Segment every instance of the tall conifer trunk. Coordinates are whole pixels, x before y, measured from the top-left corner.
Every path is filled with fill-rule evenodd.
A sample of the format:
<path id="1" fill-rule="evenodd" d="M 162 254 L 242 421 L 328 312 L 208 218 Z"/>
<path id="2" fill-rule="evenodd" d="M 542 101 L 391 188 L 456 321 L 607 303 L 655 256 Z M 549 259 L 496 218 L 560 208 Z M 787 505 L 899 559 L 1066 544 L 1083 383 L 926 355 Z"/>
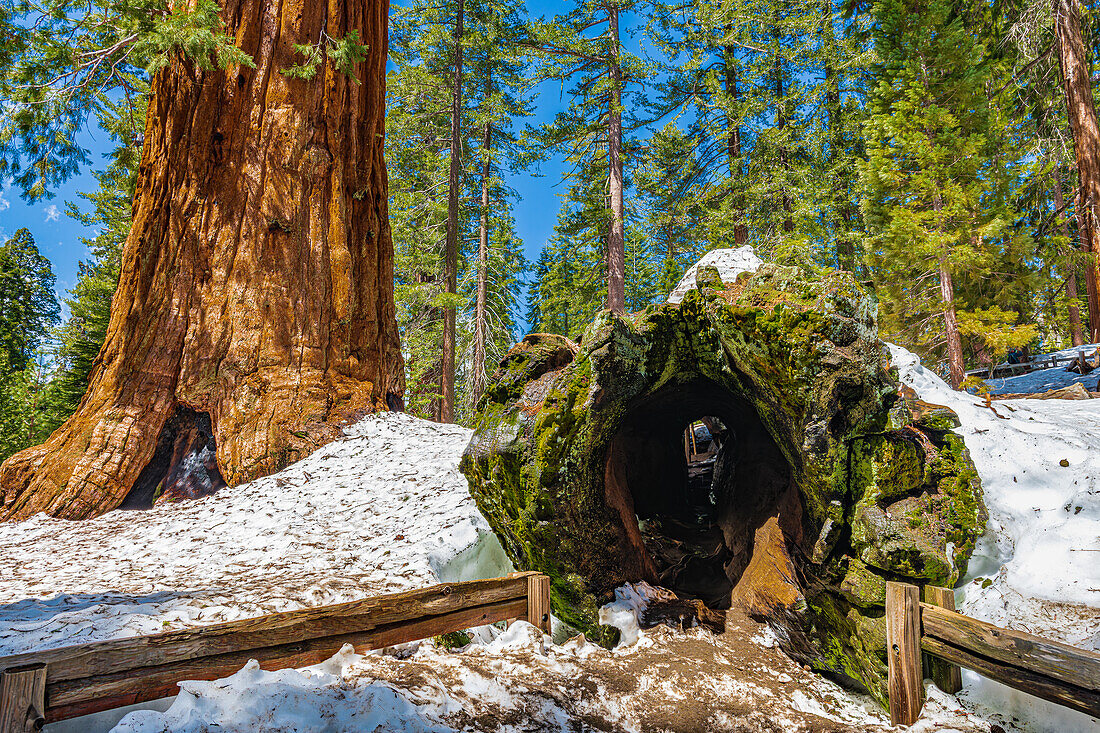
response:
<path id="1" fill-rule="evenodd" d="M 949 382 L 954 389 L 959 389 L 964 378 L 964 360 L 954 300 L 953 278 L 947 260 L 948 253 L 946 247 L 937 260 L 937 270 L 942 301 L 949 372 Z M 936 214 L 937 232 L 944 233 L 946 226 L 942 219 L 943 200 L 940 194 L 936 192 L 933 196 L 933 207 Z"/>
<path id="2" fill-rule="evenodd" d="M 617 7 L 613 2 L 609 8 L 609 40 L 611 48 L 610 68 L 611 82 L 608 130 L 609 162 L 609 189 L 612 214 L 607 241 L 608 293 L 607 307 L 615 313 L 625 313 L 625 217 L 623 191 L 622 134 L 622 76 L 619 58 L 619 16 Z"/>
<path id="3" fill-rule="evenodd" d="M 451 124 L 451 144 L 449 170 L 448 212 L 444 258 L 444 288 L 446 293 L 452 295 L 457 294 L 457 282 L 459 223 L 459 202 L 461 182 L 462 102 L 464 0 L 458 0 L 453 38 L 455 49 L 453 76 Z M 456 306 L 448 304 L 444 309 L 444 321 L 442 351 L 442 390 L 439 421 L 446 423 L 454 422 L 455 398 L 456 328 Z"/>
<path id="4" fill-rule="evenodd" d="M 794 231 L 794 223 L 791 217 L 792 207 L 792 202 L 789 190 L 791 174 L 787 147 L 784 137 L 787 124 L 787 115 L 785 95 L 785 88 L 782 64 L 782 57 L 778 49 L 778 17 L 773 35 L 776 46 L 774 61 L 774 92 L 776 100 L 776 125 L 779 132 L 778 154 L 781 173 L 783 180 L 781 184 L 781 200 L 784 216 L 782 223 L 782 229 L 784 233 L 790 233 Z"/>
<path id="5" fill-rule="evenodd" d="M 841 91 L 840 74 L 835 67 L 834 56 L 837 52 L 835 31 L 833 23 L 833 0 L 825 0 L 823 4 L 824 70 L 825 94 L 829 143 L 828 160 L 832 183 L 832 201 L 837 218 L 832 221 L 837 229 L 834 234 L 837 262 L 840 269 L 855 272 L 857 267 L 854 242 L 851 236 L 851 226 L 854 216 L 851 203 L 837 167 L 843 142 L 843 109 L 841 105 Z"/>
<path id="6" fill-rule="evenodd" d="M 1091 256 L 1084 270 L 1088 304 L 1090 340 L 1095 343 L 1100 341 L 1100 271 L 1097 260 L 1100 249 L 1100 223 L 1096 210 L 1100 203 L 1100 130 L 1093 100 L 1089 70 L 1082 33 L 1080 14 L 1076 0 L 1053 0 L 1053 9 L 1060 67 L 1069 118 L 1073 134 L 1079 181 L 1077 216 L 1081 239 L 1081 248 Z"/>
<path id="7" fill-rule="evenodd" d="M 481 188 L 481 207 L 479 227 L 479 241 L 477 261 L 477 282 L 475 308 L 475 324 L 473 365 L 471 383 L 472 396 L 475 404 L 487 382 L 486 365 L 487 319 L 487 292 L 489 237 L 489 184 L 491 176 L 491 162 L 490 153 L 492 140 L 490 123 L 485 121 L 483 133 L 483 157 Z M 491 81 L 486 81 L 486 100 L 491 96 Z"/>
<path id="8" fill-rule="evenodd" d="M 940 256 L 938 263 L 938 273 L 944 309 L 943 311 L 945 324 L 946 343 L 948 355 L 949 379 L 951 387 L 958 390 L 964 378 L 964 363 L 961 343 L 954 300 L 953 278 L 946 262 L 946 254 Z"/>
<path id="9" fill-rule="evenodd" d="M 727 156 L 731 181 L 737 182 L 741 175 L 741 129 L 737 117 L 732 113 L 727 111 L 726 117 L 727 127 Z M 738 85 L 736 48 L 731 45 L 723 48 L 724 62 L 725 90 L 728 100 L 739 104 L 741 96 Z M 736 247 L 748 243 L 748 229 L 745 223 L 745 210 L 743 196 L 739 196 L 734 208 L 736 222 L 734 226 L 734 239 Z"/>
<path id="10" fill-rule="evenodd" d="M 1079 346 L 1085 344 L 1083 328 L 1077 303 L 1078 289 L 1076 273 L 1077 268 L 1071 256 L 1066 262 L 1066 278 L 1065 293 L 1067 301 L 1067 312 L 1072 345 Z M 1065 207 L 1065 202 L 1062 188 L 1063 184 L 1059 167 L 1054 165 L 1052 171 L 1052 185 L 1056 210 L 1063 212 Z M 1072 242 L 1069 224 L 1062 212 L 1058 216 L 1063 235 Z"/>
<path id="11" fill-rule="evenodd" d="M 40 511 L 76 520 L 118 507 L 138 483 L 153 489 L 181 470 L 190 455 L 171 448 L 214 448 L 218 470 L 230 485 L 280 469 L 340 435 L 340 426 L 369 411 L 401 407 L 404 383 L 392 289 L 393 271 L 383 147 L 388 4 L 385 0 L 333 0 L 327 3 L 271 3 L 260 0 L 224 0 L 221 15 L 227 32 L 255 60 L 256 68 L 201 69 L 180 57 L 154 76 L 130 232 L 126 245 L 108 333 L 78 411 L 42 445 L 16 454 L 0 468 L 1 518 L 21 519 Z M 354 65 L 356 79 L 336 70 L 327 58 L 312 80 L 294 79 L 280 72 L 302 60 L 293 46 L 344 37 L 353 30 L 369 48 L 367 59 Z"/>

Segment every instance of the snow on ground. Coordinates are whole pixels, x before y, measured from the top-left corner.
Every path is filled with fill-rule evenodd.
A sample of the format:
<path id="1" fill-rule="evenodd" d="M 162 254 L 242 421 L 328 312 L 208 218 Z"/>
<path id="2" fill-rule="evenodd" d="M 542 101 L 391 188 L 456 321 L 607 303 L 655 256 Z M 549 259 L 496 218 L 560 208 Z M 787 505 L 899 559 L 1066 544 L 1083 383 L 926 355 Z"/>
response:
<path id="1" fill-rule="evenodd" d="M 1085 648 L 1100 649 L 1100 400 L 1003 400 L 986 407 L 982 399 L 950 389 L 939 377 L 921 366 L 916 355 L 891 344 L 891 356 L 904 381 L 926 401 L 949 406 L 959 414 L 963 426 L 956 431 L 965 439 L 983 484 L 989 519 L 986 534 L 980 541 L 969 567 L 968 582 L 962 589 L 960 612 L 998 625 L 1023 630 Z M 1042 702 L 964 671 L 964 701 L 1003 718 L 1019 717 L 1032 730 L 1050 730 L 1058 723 L 1062 730 L 1098 731 L 1100 724 L 1094 719 Z"/>
<path id="2" fill-rule="evenodd" d="M 345 601 L 434 584 L 445 577 L 455 556 L 465 577 L 492 577 L 512 570 L 469 495 L 457 464 L 471 431 L 455 426 L 434 424 L 401 414 L 385 413 L 369 417 L 346 430 L 347 437 L 327 445 L 282 472 L 193 501 L 161 505 L 143 512 L 116 511 L 92 520 L 72 522 L 39 515 L 19 524 L 0 525 L 0 655 L 117 637 L 151 633 Z"/>
<path id="3" fill-rule="evenodd" d="M 491 641 L 451 652 L 427 642 L 406 656 L 356 655 L 349 647 L 321 666 L 294 671 L 265 672 L 251 665 L 230 678 L 208 683 L 189 683 L 168 712 L 133 712 L 114 729 L 119 733 L 279 730 L 528 731 L 767 731 L 891 731 L 887 717 L 870 699 L 851 694 L 796 665 L 775 648 L 773 639 L 754 638 L 742 628 L 721 637 L 696 627 L 684 632 L 663 626 L 637 633 L 635 640 L 608 652 L 578 636 L 558 646 L 531 625 L 520 621 Z M 989 731 L 988 725 L 962 710 L 953 699 L 932 689 L 924 718 L 911 731 Z M 642 585 L 622 589 L 618 611 L 641 610 L 650 589 Z M 638 629 L 638 617 L 618 618 L 628 628 Z"/>
<path id="4" fill-rule="evenodd" d="M 1083 375 L 1065 369 L 1067 365 L 1038 370 L 1012 377 L 989 379 L 985 380 L 991 387 L 990 393 L 995 395 L 1006 394 L 1036 394 L 1051 390 L 1070 386 L 1075 383 L 1080 383 L 1090 391 L 1100 391 L 1100 369 Z M 1100 344 L 1089 344 L 1083 346 L 1040 355 L 1034 358 L 1044 358 L 1057 357 L 1061 359 L 1074 358 L 1078 355 L 1079 349 L 1084 350 L 1087 359 L 1091 361 Z"/>
<path id="5" fill-rule="evenodd" d="M 142 513 L 116 512 L 82 523 L 38 517 L 17 525 L 0 525 L 0 608 L 0 654 L 205 624 L 311 605 L 327 604 L 447 580 L 500 575 L 511 569 L 473 504 L 456 464 L 470 432 L 401 415 L 373 415 L 348 430 L 348 436 L 276 475 L 191 502 L 164 505 Z M 602 613 L 631 642 L 609 652 L 578 637 L 558 646 L 527 623 L 518 623 L 506 632 L 483 630 L 477 643 L 453 652 L 428 642 L 388 652 L 356 655 L 349 649 L 317 667 L 266 672 L 251 663 L 235 675 L 212 682 L 185 682 L 175 700 L 154 702 L 137 711 L 113 711 L 49 727 L 55 731 L 144 731 L 601 730 L 882 730 L 889 725 L 876 705 L 800 668 L 779 651 L 768 629 L 743 619 L 744 628 L 720 637 L 703 630 L 640 629 L 638 620 L 652 589 L 624 587 Z M 935 691 L 920 730 L 988 731 L 988 727 Z"/>
<path id="6" fill-rule="evenodd" d="M 1009 394 L 1040 394 L 1047 391 L 1071 386 L 1075 383 L 1080 383 L 1089 391 L 1100 391 L 1100 369 L 1083 375 L 1068 370 L 1061 366 L 1031 372 L 1013 377 L 990 379 L 985 380 L 991 387 L 990 394 L 996 395 Z"/>
<path id="7" fill-rule="evenodd" d="M 394 414 L 368 416 L 339 440 L 278 474 L 195 501 L 75 522 L 38 517 L 0 530 L 0 654 L 206 624 L 289 609 L 332 603 L 449 580 L 500 575 L 511 569 L 470 498 L 456 466 L 470 431 Z M 780 653 L 767 629 L 742 619 L 732 633 L 717 636 L 703 630 L 640 629 L 636 620 L 648 597 L 645 587 L 623 588 L 601 614 L 631 642 L 609 652 L 578 638 L 557 646 L 526 623 L 453 652 L 426 642 L 397 653 L 356 655 L 349 649 L 317 667 L 267 673 L 250 664 L 233 676 L 213 682 L 188 682 L 170 707 L 129 713 L 115 730 L 141 733 L 148 731 L 543 730 L 885 730 L 889 726 L 878 707 L 802 669 Z M 972 616 L 1100 649 L 1100 512 L 1100 401 L 1003 401 L 988 409 L 976 398 L 951 391 L 904 349 L 892 349 L 904 380 L 926 399 L 955 408 L 986 489 L 991 527 L 971 565 L 961 609 Z M 917 730 L 989 731 L 987 718 L 1008 730 L 1096 731 L 1096 722 L 967 674 L 960 702 L 933 689 Z M 117 716 L 76 722 L 69 730 L 107 730 Z"/>
<path id="8" fill-rule="evenodd" d="M 751 245 L 745 245 L 739 248 L 717 249 L 713 250 L 706 254 L 695 264 L 689 268 L 681 280 L 668 296 L 667 303 L 680 303 L 688 291 L 697 287 L 696 276 L 699 268 L 709 266 L 716 267 L 724 283 L 733 283 L 739 273 L 744 272 L 754 272 L 764 263 L 755 253 Z"/>

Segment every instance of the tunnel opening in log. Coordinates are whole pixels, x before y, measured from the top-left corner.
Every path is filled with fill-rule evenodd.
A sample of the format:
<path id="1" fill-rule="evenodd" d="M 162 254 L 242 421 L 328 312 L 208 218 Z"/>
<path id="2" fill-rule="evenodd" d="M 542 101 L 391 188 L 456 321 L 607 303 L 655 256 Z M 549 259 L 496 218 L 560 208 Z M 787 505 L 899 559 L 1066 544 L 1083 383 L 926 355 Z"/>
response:
<path id="1" fill-rule="evenodd" d="M 659 584 L 686 598 L 699 599 L 712 609 L 729 609 L 733 592 L 750 564 L 765 522 L 774 517 L 790 527 L 801 525 L 801 513 L 790 465 L 749 400 L 712 380 L 698 377 L 684 383 L 667 385 L 628 408 L 608 451 L 605 485 L 610 505 L 618 507 L 640 557 L 640 563 Z"/>
<path id="2" fill-rule="evenodd" d="M 124 509 L 148 509 L 158 503 L 207 496 L 226 486 L 216 460 L 216 444 L 209 414 L 179 406 L 161 430 L 153 457 L 144 469 L 120 507 Z"/>

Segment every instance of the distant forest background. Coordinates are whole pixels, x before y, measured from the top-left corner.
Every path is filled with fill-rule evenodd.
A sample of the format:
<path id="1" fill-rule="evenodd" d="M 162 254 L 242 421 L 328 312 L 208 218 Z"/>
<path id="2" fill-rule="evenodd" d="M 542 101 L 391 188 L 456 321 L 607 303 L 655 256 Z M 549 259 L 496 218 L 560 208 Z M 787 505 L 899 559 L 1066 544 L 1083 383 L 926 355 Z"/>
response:
<path id="1" fill-rule="evenodd" d="M 851 271 L 878 293 L 883 337 L 912 349 L 958 385 L 963 367 L 990 365 L 1014 348 L 1049 349 L 1098 340 L 1094 209 L 1100 188 L 1100 147 L 1091 82 L 1100 29 L 1093 9 L 1070 0 L 1040 2 L 707 0 L 679 4 L 620 1 L 559 3 L 561 15 L 534 20 L 518 0 L 411 0 L 391 7 L 387 150 L 396 274 L 394 286 L 405 355 L 409 411 L 436 420 L 467 422 L 493 368 L 515 339 L 530 330 L 579 336 L 600 308 L 635 311 L 662 300 L 691 263 L 711 249 L 751 244 L 764 260 L 813 269 L 832 267 Z M 96 175 L 99 186 L 68 206 L 87 228 L 91 259 L 82 263 L 62 320 L 49 263 L 25 229 L 0 246 L 0 434 L 0 459 L 43 440 L 75 410 L 104 337 L 129 225 L 148 96 L 148 68 L 137 55 L 117 68 L 109 91 L 74 98 L 84 117 L 63 118 L 53 132 L 75 138 L 80 118 L 106 129 L 118 146 Z M 553 236 L 529 262 L 516 228 L 517 193 L 507 185 L 513 173 L 538 169 L 551 155 L 564 159 L 561 207 Z M 25 59 L 49 55 L 8 34 L 0 42 L 8 60 L 0 94 L 18 102 Z M 1 172 L 33 200 L 45 192 L 9 162 L 20 156 L 9 133 L 0 137 Z M 564 97 L 556 118 L 536 124 L 532 115 L 539 93 Z M 157 42 L 164 27 L 137 28 Z M 5 117 L 5 130 L 28 122 Z"/>

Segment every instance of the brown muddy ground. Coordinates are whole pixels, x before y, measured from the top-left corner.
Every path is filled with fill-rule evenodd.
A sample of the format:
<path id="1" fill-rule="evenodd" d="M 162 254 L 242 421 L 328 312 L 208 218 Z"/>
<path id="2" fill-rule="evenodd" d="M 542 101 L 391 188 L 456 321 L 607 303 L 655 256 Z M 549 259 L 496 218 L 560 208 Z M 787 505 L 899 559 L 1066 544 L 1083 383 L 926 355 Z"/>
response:
<path id="1" fill-rule="evenodd" d="M 685 631 L 661 625 L 646 631 L 635 644 L 608 652 L 579 638 L 554 646 L 528 625 L 521 625 L 491 644 L 451 651 L 426 645 L 406 659 L 389 656 L 367 656 L 347 671 L 363 681 L 388 683 L 415 704 L 448 709 L 443 721 L 454 728 L 481 731 L 671 731 L 677 733 L 716 731 L 775 733 L 794 731 L 832 732 L 893 730 L 885 713 L 868 697 L 852 694 L 799 666 L 773 645 L 765 627 L 744 617 L 731 617 L 725 635 L 694 627 Z M 990 725 L 960 710 L 954 699 L 935 691 L 919 724 L 911 730 L 990 731 Z"/>

